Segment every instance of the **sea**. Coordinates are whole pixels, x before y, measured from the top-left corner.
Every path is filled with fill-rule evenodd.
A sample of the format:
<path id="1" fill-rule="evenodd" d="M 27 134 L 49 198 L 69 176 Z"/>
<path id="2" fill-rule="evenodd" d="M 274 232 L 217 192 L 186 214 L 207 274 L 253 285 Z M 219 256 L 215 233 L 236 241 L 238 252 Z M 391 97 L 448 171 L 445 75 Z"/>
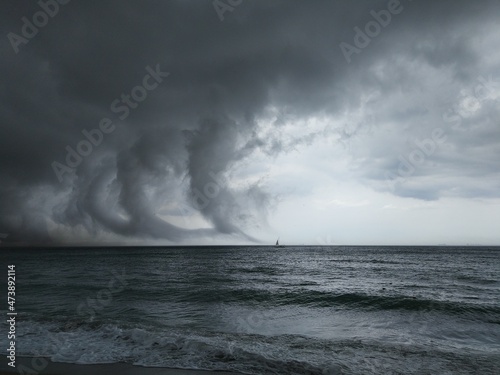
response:
<path id="1" fill-rule="evenodd" d="M 250 374 L 500 374 L 500 247 L 306 246 L 211 246 L 199 247 L 138 247 L 17 249 L 0 251 L 2 311 L 5 320 L 8 312 L 7 295 L 8 265 L 15 265 L 16 356 L 46 357 L 56 362 L 91 364 L 124 362 L 140 366 L 217 370 L 224 370 Z M 0 343 L 4 353 L 10 343 L 7 337 L 8 324 L 4 323 Z"/>

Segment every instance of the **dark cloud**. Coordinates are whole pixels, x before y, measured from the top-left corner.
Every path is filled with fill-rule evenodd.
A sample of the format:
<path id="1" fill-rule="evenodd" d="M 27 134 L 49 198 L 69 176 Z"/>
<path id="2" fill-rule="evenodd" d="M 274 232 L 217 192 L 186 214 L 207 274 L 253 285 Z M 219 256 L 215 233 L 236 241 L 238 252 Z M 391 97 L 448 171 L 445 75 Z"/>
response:
<path id="1" fill-rule="evenodd" d="M 7 36 L 11 32 L 21 35 L 22 17 L 32 18 L 41 6 L 30 1 L 8 1 L 3 6 L 1 17 L 0 154 L 0 232 L 9 234 L 8 241 L 32 243 L 67 242 L 76 230 L 83 231 L 82 242 L 108 236 L 113 241 L 162 239 L 175 242 L 220 235 L 255 241 L 246 231 L 251 226 L 266 226 L 266 212 L 277 198 L 269 193 L 263 179 L 238 185 L 232 169 L 259 152 L 271 157 L 309 145 L 332 132 L 327 129 L 312 129 L 300 135 L 286 134 L 279 130 L 287 121 L 305 119 L 319 114 L 334 119 L 361 111 L 362 120 L 349 120 L 333 131 L 341 140 L 364 139 L 363 145 L 353 153 L 353 165 L 362 181 L 376 189 L 390 189 L 396 195 L 432 200 L 447 194 L 463 196 L 496 196 L 499 145 L 497 97 L 481 97 L 480 107 L 461 116 L 460 131 L 447 131 L 448 142 L 410 176 L 387 183 L 399 163 L 400 154 L 407 158 L 414 148 L 412 139 L 425 136 L 444 123 L 442 114 L 463 104 L 456 90 L 474 88 L 479 77 L 498 72 L 498 60 L 488 58 L 488 53 L 478 44 L 497 23 L 500 6 L 497 1 L 401 1 L 402 11 L 348 63 L 338 45 L 342 42 L 354 44 L 355 27 L 363 28 L 373 17 L 370 12 L 388 9 L 388 1 L 333 2 L 329 1 L 244 1 L 220 20 L 211 1 L 109 1 L 97 3 L 74 0 L 59 7 L 57 14 L 15 53 Z M 103 118 L 112 119 L 114 128 L 73 171 L 59 181 L 52 167 L 54 160 L 64 164 L 68 145 L 74 149 L 84 138 L 82 131 L 96 129 Z M 142 83 L 149 68 L 171 73 L 121 120 L 111 108 L 113 102 Z M 181 226 L 158 213 L 180 211 L 200 214 L 212 227 Z M 435 184 L 422 177 L 443 174 L 448 177 Z M 487 176 L 482 185 L 460 177 Z M 262 122 L 269 121 L 274 130 L 263 132 Z M 51 225 L 59 228 L 56 235 L 49 235 Z M 279 115 L 269 117 L 270 107 Z M 443 79 L 443 85 L 435 85 L 437 79 Z"/>

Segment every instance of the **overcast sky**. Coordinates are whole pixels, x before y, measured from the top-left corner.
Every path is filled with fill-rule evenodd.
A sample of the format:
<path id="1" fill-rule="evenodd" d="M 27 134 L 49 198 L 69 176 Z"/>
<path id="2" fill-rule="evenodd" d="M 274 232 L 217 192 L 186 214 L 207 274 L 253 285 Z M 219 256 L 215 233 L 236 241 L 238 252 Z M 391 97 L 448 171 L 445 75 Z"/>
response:
<path id="1" fill-rule="evenodd" d="M 279 236 L 283 244 L 500 244 L 500 1 L 357 1 L 287 0 L 67 1 L 44 0 L 40 2 L 12 0 L 2 2 L 0 56 L 0 239 L 3 244 L 270 244 Z"/>

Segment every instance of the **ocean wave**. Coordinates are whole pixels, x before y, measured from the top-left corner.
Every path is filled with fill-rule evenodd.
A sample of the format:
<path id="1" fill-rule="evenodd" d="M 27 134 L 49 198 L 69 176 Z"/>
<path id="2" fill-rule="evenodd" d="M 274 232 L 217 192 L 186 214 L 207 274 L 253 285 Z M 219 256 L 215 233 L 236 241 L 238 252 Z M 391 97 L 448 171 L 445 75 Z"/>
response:
<path id="1" fill-rule="evenodd" d="M 170 290 L 162 292 L 179 302 L 216 303 L 241 303 L 250 305 L 261 304 L 276 306 L 296 305 L 310 307 L 341 307 L 368 310 L 395 310 L 418 311 L 438 311 L 450 314 L 468 314 L 472 313 L 483 314 L 500 314 L 500 306 L 485 302 L 481 303 L 474 303 L 476 299 L 466 303 L 462 301 L 442 301 L 407 295 L 373 295 L 362 293 L 337 293 L 310 289 L 306 286 L 316 286 L 309 282 L 300 288 L 291 289 L 284 287 L 275 287 L 271 289 L 243 289 L 239 288 L 229 289 L 217 289 L 205 288 L 200 290 L 182 291 Z M 154 294 L 159 296 L 163 294 L 158 291 Z M 137 294 L 141 293 L 138 289 Z"/>
<path id="2" fill-rule="evenodd" d="M 260 335 L 213 332 L 193 332 L 167 328 L 161 329 L 151 326 L 128 326 L 104 323 L 90 325 L 84 324 L 67 326 L 63 329 L 56 323 L 45 323 L 26 321 L 20 329 L 18 354 L 26 356 L 44 356 L 56 362 L 84 364 L 113 363 L 123 362 L 143 366 L 235 371 L 248 374 L 270 374 L 321 375 L 385 373 L 389 368 L 394 373 L 416 374 L 421 373 L 434 373 L 434 369 L 456 374 L 474 373 L 478 370 L 485 374 L 491 373 L 500 362 L 494 355 L 468 357 L 463 354 L 459 356 L 449 352 L 437 350 L 429 352 L 428 348 L 412 345 L 393 345 L 376 341 L 348 340 L 327 340 L 295 335 L 264 336 Z"/>

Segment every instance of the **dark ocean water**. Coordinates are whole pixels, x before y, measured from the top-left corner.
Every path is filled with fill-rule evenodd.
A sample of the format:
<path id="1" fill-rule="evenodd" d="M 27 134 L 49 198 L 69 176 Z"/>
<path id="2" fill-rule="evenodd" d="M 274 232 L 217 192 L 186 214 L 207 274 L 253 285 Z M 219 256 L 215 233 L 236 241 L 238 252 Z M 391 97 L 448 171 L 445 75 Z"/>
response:
<path id="1" fill-rule="evenodd" d="M 54 361 L 76 363 L 103 363 L 126 362 L 138 365 L 230 370 L 251 374 L 500 374 L 500 248 L 443 247 L 201 247 L 192 248 L 60 249 L 1 251 L 2 295 L 6 296 L 7 264 L 16 264 L 17 355 L 49 356 Z M 7 348 L 7 327 L 0 336 L 1 347 Z M 7 303 L 5 296 L 1 312 L 6 317 Z"/>

